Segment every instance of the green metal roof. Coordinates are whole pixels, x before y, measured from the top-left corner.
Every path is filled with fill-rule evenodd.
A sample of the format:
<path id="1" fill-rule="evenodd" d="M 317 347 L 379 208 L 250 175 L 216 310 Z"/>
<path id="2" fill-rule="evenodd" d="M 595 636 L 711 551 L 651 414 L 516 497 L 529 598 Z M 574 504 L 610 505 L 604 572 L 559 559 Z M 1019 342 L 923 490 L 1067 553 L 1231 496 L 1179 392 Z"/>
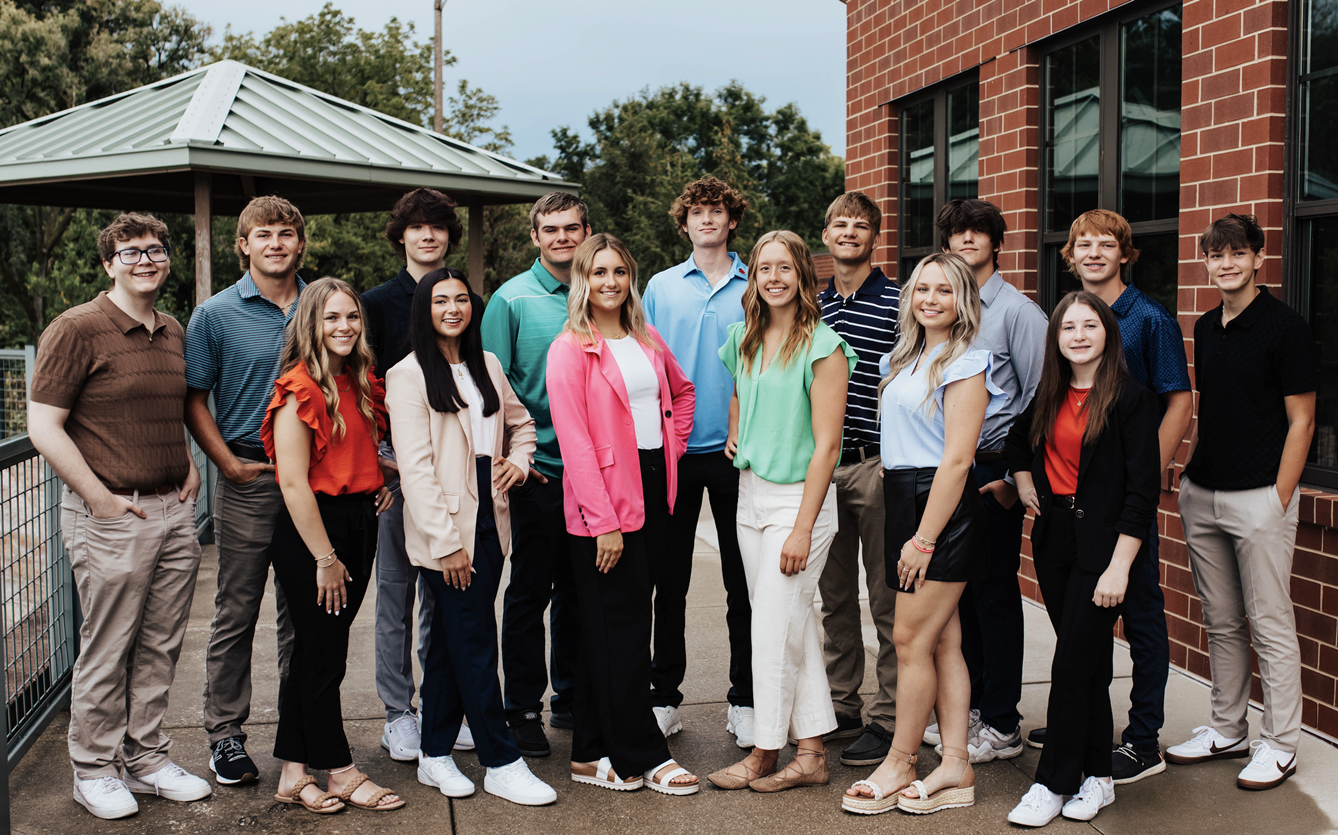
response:
<path id="1" fill-rule="evenodd" d="M 114 208 L 130 204 L 168 211 L 193 211 L 194 172 L 213 173 L 214 210 L 234 215 L 254 194 L 278 193 L 295 201 L 307 214 L 383 209 L 408 188 L 428 186 L 491 203 L 530 201 L 553 190 L 576 192 L 578 187 L 553 174 L 232 61 L 222 61 L 175 77 L 0 131 L 0 202 Z"/>

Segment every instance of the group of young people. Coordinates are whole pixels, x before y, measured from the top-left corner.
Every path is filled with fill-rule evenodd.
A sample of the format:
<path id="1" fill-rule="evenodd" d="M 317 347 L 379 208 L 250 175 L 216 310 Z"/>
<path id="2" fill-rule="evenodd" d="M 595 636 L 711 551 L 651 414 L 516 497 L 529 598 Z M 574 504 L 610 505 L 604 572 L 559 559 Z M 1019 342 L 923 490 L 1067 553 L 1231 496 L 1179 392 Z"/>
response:
<path id="1" fill-rule="evenodd" d="M 706 778 L 719 789 L 769 792 L 830 782 L 826 742 L 848 738 L 841 764 L 878 767 L 842 796 L 850 813 L 929 813 L 975 803 L 973 765 L 1021 753 L 1022 604 L 1017 575 L 1027 510 L 1037 578 L 1057 637 L 1047 723 L 1026 739 L 1043 750 L 1035 781 L 1008 820 L 1037 827 L 1060 815 L 1087 821 L 1114 800 L 1114 787 L 1166 769 L 1159 742 L 1169 653 L 1156 553 L 1161 480 L 1187 433 L 1193 406 L 1182 333 L 1173 316 L 1124 279 L 1138 254 L 1122 217 L 1099 209 L 1076 219 L 1063 255 L 1082 285 L 1047 316 L 998 271 L 1006 226 L 999 209 L 982 200 L 952 200 L 937 217 L 941 247 L 898 284 L 871 265 L 882 213 L 863 193 L 845 193 L 828 208 L 822 236 L 836 270 L 824 289 L 805 241 L 787 230 L 761 235 L 745 263 L 729 249 L 748 204 L 730 185 L 710 176 L 687 185 L 669 212 L 693 254 L 638 289 L 637 260 L 614 235 L 592 233 L 584 203 L 568 193 L 547 194 L 530 210 L 536 262 L 483 301 L 444 260 L 463 235 L 451 198 L 426 188 L 400 199 L 385 230 L 405 269 L 362 296 L 338 278 L 298 279 L 306 238 L 301 212 L 281 197 L 256 197 L 238 219 L 239 282 L 196 308 L 186 330 L 152 306 L 171 266 L 166 226 L 148 215 L 121 215 L 97 242 L 112 288 L 55 319 L 42 338 L 31 391 L 31 439 L 64 481 L 62 527 L 85 617 L 74 678 L 69 743 L 76 801 L 103 819 L 134 814 L 136 792 L 189 802 L 210 795 L 211 783 L 173 764 L 161 726 L 200 563 L 193 510 L 201 479 L 187 449 L 186 429 L 217 467 L 218 588 L 208 646 L 204 714 L 218 784 L 253 782 L 261 773 L 245 750 L 252 646 L 269 567 L 275 569 L 280 685 L 274 756 L 282 762 L 275 799 L 318 813 L 402 808 L 404 800 L 356 768 L 339 711 L 352 622 L 374 580 L 376 685 L 387 712 L 381 746 L 450 798 L 476 791 L 451 752 L 476 749 L 485 791 L 526 806 L 553 803 L 557 793 L 530 772 L 523 758 L 550 755 L 542 698 L 552 680 L 548 725 L 571 729 L 571 780 L 619 791 L 696 794 L 702 781 L 672 757 L 666 739 L 682 729 L 686 602 L 703 493 L 717 525 L 730 654 L 726 729 L 749 754 Z M 1270 789 L 1296 771 L 1301 668 L 1288 587 L 1300 475 L 1314 423 L 1315 366 L 1306 322 L 1257 284 L 1265 237 L 1253 218 L 1229 214 L 1206 229 L 1200 247 L 1223 302 L 1194 326 L 1200 416 L 1180 488 L 1180 512 L 1208 632 L 1214 686 L 1210 723 L 1165 754 L 1174 763 L 1251 756 L 1237 785 Z M 1112 752 L 1112 627 L 1121 616 L 1135 664 L 1130 723 Z M 864 711 L 859 575 L 863 564 L 877 640 L 877 693 Z M 1266 711 L 1259 741 L 1248 742 L 1251 641 L 1259 655 Z M 939 748 L 940 765 L 918 777 L 920 744 Z M 509 558 L 500 643 L 493 608 Z M 413 681 L 414 636 L 423 680 Z"/>

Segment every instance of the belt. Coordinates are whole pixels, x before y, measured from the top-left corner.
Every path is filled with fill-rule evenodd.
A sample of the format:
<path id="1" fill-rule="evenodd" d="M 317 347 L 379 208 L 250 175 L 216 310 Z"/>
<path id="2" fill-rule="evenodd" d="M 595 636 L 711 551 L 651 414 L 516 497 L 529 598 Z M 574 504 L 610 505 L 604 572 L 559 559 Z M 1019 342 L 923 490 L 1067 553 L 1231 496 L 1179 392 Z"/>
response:
<path id="1" fill-rule="evenodd" d="M 981 464 L 986 464 L 1004 461 L 1005 455 L 1002 450 L 978 450 L 975 455 L 975 462 Z"/>
<path id="2" fill-rule="evenodd" d="M 247 461 L 268 463 L 269 459 L 263 448 L 238 442 L 227 442 L 227 447 L 236 457 Z"/>
<path id="3" fill-rule="evenodd" d="M 844 449 L 842 450 L 838 466 L 845 466 L 863 462 L 878 457 L 880 452 L 880 444 L 870 444 L 861 447 Z"/>
<path id="4" fill-rule="evenodd" d="M 1076 497 L 1071 495 L 1053 495 L 1052 500 L 1053 506 L 1059 509 L 1066 510 L 1074 510 L 1076 505 Z"/>
<path id="5" fill-rule="evenodd" d="M 142 489 L 119 489 L 109 488 L 109 492 L 116 495 L 126 496 L 141 495 L 164 495 L 179 490 L 178 485 L 169 482 L 154 487 Z"/>

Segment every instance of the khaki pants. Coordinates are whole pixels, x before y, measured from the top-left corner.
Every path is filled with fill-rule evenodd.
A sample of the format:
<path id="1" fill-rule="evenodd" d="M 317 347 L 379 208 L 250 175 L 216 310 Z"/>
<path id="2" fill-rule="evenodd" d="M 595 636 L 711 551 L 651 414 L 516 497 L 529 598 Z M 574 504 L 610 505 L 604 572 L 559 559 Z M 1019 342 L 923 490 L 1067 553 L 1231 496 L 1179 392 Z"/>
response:
<path id="1" fill-rule="evenodd" d="M 1302 710 L 1300 654 L 1290 590 L 1290 579 L 1298 521 L 1299 487 L 1284 512 L 1274 485 L 1248 490 L 1209 490 L 1182 477 L 1179 502 L 1196 590 L 1202 601 L 1212 679 L 1212 728 L 1231 739 L 1248 736 L 1247 712 L 1251 687 L 1251 639 L 1259 660 L 1264 706 L 1260 735 L 1273 748 L 1293 754 L 1299 741 Z"/>
<path id="2" fill-rule="evenodd" d="M 862 545 L 870 607 L 878 639 L 876 674 L 878 688 L 868 712 L 869 719 L 890 730 L 895 717 L 897 661 L 892 639 L 896 593 L 885 581 L 884 502 L 880 460 L 876 457 L 863 462 L 837 467 L 832 481 L 836 485 L 838 529 L 819 583 L 822 620 L 825 636 L 823 656 L 833 705 L 838 715 L 860 718 L 864 701 L 858 692 L 864 681 L 866 656 L 862 633 L 859 594 L 859 564 Z"/>
<path id="3" fill-rule="evenodd" d="M 195 532 L 195 501 L 180 502 L 177 493 L 138 496 L 135 503 L 147 513 L 146 520 L 129 513 L 116 519 L 93 518 L 85 502 L 66 486 L 61 499 L 62 540 L 70 554 L 72 570 L 84 618 L 80 632 L 81 650 L 73 672 L 68 748 L 75 773 L 80 780 L 117 775 L 118 759 L 130 775 L 143 776 L 156 772 L 169 762 L 170 741 L 160 730 L 186 629 L 201 553 Z"/>

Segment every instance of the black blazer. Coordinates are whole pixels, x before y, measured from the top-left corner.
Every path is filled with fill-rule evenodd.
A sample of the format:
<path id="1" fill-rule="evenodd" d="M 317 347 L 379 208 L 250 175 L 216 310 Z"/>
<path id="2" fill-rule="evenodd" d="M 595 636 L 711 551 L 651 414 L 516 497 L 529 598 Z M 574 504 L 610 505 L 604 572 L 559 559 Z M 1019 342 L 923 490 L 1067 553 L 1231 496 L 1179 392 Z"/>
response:
<path id="1" fill-rule="evenodd" d="M 1159 409 L 1155 393 L 1127 377 L 1105 428 L 1094 444 L 1082 446 L 1074 510 L 1079 567 L 1086 572 L 1101 573 L 1109 566 L 1120 533 L 1143 541 L 1138 558 L 1147 555 L 1147 540 L 1160 499 Z M 1064 556 L 1054 550 L 1065 544 L 1047 542 L 1054 494 L 1046 474 L 1044 444 L 1033 450 L 1029 438 L 1036 404 L 1034 399 L 1012 426 L 1004 446 L 1010 472 L 1031 471 L 1038 495 L 1040 512 L 1034 522 L 1031 534 L 1034 558 L 1039 561 L 1058 560 Z"/>

